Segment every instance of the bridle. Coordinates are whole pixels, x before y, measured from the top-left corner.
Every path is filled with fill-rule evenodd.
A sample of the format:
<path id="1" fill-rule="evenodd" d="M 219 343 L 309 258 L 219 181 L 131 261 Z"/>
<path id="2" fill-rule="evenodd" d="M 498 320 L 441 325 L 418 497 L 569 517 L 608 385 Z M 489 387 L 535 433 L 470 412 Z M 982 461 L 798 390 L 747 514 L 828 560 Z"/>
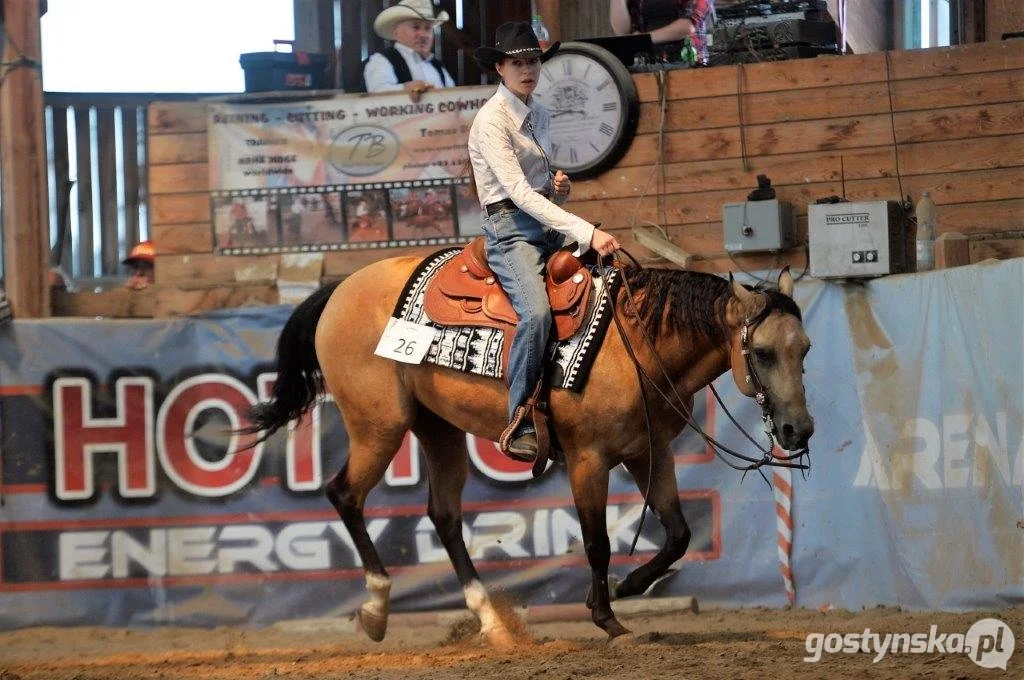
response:
<path id="1" fill-rule="evenodd" d="M 761 417 L 769 443 L 766 451 L 754 442 L 741 426 L 733 420 L 737 427 L 757 446 L 761 449 L 765 456 L 758 465 L 772 465 L 773 461 L 791 461 L 810 454 L 808 446 L 788 456 L 773 455 L 776 443 L 772 404 L 768 392 L 756 372 L 751 355 L 750 341 L 756 328 L 770 313 L 773 309 L 771 305 L 767 305 L 754 319 L 745 318 L 740 331 L 741 350 L 747 374 L 745 380 L 754 390 L 753 398 L 761 409 Z M 713 385 L 710 385 L 723 410 L 732 418 L 719 396 Z M 787 465 L 785 466 L 805 470 L 809 469 L 809 464 Z"/>
<path id="2" fill-rule="evenodd" d="M 598 271 L 603 284 L 603 294 L 609 295 L 613 319 L 637 374 L 648 437 L 648 453 L 649 461 L 648 480 L 640 519 L 629 552 L 632 556 L 642 531 L 648 505 L 653 474 L 653 434 L 645 385 L 645 380 L 655 389 L 669 407 L 682 417 L 685 423 L 698 433 L 719 459 L 732 468 L 746 473 L 754 469 L 770 487 L 771 485 L 761 468 L 766 466 L 798 469 L 806 473 L 810 468 L 809 448 L 786 457 L 774 456 L 772 452 L 775 446 L 774 424 L 770 397 L 755 369 L 751 358 L 750 341 L 756 328 L 775 309 L 769 303 L 753 319 L 745 318 L 741 331 L 741 349 L 747 372 L 746 380 L 755 390 L 754 399 L 762 410 L 762 420 L 770 442 L 767 448 L 758 443 L 735 418 L 725 405 L 713 383 L 709 386 L 719 405 L 732 423 L 763 455 L 759 458 L 750 457 L 723 445 L 706 432 L 696 421 L 684 398 L 677 391 L 667 369 L 657 352 L 653 341 L 642 322 L 636 323 L 671 393 L 662 389 L 643 368 L 626 333 L 609 283 L 605 265 L 599 260 Z M 639 313 L 624 267 L 620 266 L 620 272 L 629 308 L 639 317 Z M 639 262 L 623 248 L 619 250 L 639 268 Z M 726 454 L 746 462 L 746 465 L 734 463 Z M 809 456 L 807 464 L 798 461 L 805 455 Z"/>
<path id="3" fill-rule="evenodd" d="M 651 449 L 653 444 L 646 394 L 644 387 L 645 380 L 686 423 L 702 437 L 718 458 L 734 469 L 746 472 L 756 470 L 764 477 L 761 467 L 785 467 L 803 470 L 810 469 L 809 463 L 791 462 L 810 454 L 807 448 L 788 456 L 775 456 L 772 452 L 775 446 L 774 424 L 770 397 L 755 369 L 751 358 L 750 342 L 755 329 L 775 308 L 768 304 L 755 318 L 746 318 L 741 329 L 741 348 L 747 372 L 747 380 L 755 390 L 754 399 L 761 409 L 762 417 L 769 440 L 769 446 L 765 447 L 758 443 L 734 417 L 724 403 L 713 383 L 709 386 L 719 405 L 733 424 L 763 455 L 759 458 L 751 457 L 727 447 L 706 432 L 696 421 L 684 398 L 678 393 L 664 364 L 657 353 L 653 340 L 642 323 L 637 324 L 641 330 L 646 344 L 668 386 L 668 391 L 664 390 L 645 371 L 637 358 L 618 313 L 618 308 L 612 300 L 613 318 L 624 344 L 637 372 Z M 637 313 L 637 306 L 626 275 L 622 270 L 622 279 L 629 307 Z M 603 266 L 598 269 L 606 290 L 610 296 L 605 270 Z M 638 266 L 640 265 L 625 249 L 621 251 Z M 727 455 L 743 461 L 746 465 L 734 463 Z"/>

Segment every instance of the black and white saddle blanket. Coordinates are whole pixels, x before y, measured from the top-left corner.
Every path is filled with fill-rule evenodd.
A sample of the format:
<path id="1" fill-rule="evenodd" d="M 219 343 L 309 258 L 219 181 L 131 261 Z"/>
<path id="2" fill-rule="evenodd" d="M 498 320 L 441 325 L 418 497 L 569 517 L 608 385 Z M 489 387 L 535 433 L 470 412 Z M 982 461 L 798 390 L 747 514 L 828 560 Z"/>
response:
<path id="1" fill-rule="evenodd" d="M 395 318 L 435 328 L 434 338 L 424 362 L 482 376 L 500 379 L 504 377 L 504 368 L 501 362 L 504 330 L 482 327 L 451 327 L 434 324 L 423 311 L 424 296 L 428 283 L 441 267 L 458 254 L 462 248 L 449 248 L 428 256 L 417 267 L 408 280 L 392 314 Z M 554 364 L 550 367 L 552 387 L 581 392 L 612 317 L 612 296 L 604 295 L 605 284 L 595 272 L 593 279 L 595 288 L 591 296 L 580 331 L 563 342 L 550 342 L 546 359 Z M 619 271 L 614 269 L 605 277 L 613 293 L 617 286 Z"/>

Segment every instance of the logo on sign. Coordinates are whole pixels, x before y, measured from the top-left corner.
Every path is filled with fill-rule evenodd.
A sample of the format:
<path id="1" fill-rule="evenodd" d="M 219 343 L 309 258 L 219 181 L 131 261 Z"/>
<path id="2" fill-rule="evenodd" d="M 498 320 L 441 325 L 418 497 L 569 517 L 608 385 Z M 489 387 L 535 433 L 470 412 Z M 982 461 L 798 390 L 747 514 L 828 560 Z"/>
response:
<path id="1" fill-rule="evenodd" d="M 392 131 L 381 127 L 366 125 L 358 125 L 347 128 L 335 136 L 328 151 L 330 163 L 339 171 L 348 175 L 365 176 L 376 174 L 391 165 L 397 157 L 399 149 L 399 141 Z"/>

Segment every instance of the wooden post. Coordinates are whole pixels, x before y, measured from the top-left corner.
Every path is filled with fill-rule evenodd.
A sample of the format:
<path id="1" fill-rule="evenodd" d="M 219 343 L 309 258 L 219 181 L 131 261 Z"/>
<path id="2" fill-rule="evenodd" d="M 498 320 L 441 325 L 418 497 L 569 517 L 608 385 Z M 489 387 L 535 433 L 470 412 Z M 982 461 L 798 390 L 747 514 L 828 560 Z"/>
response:
<path id="1" fill-rule="evenodd" d="M 49 256 L 47 167 L 41 75 L 40 0 L 2 0 L 4 26 L 10 38 L 4 44 L 3 61 L 9 64 L 23 58 L 30 61 L 29 65 L 3 67 L 6 77 L 0 90 L 0 147 L 2 154 L 4 225 L 5 288 L 15 318 L 36 318 L 50 316 L 50 303 L 46 283 Z M 15 45 L 25 53 L 18 55 Z"/>
<path id="2" fill-rule="evenodd" d="M 561 40 L 561 0 L 536 0 L 537 11 L 541 16 L 543 21 L 549 32 L 550 39 L 552 42 Z"/>
<path id="3" fill-rule="evenodd" d="M 969 240 L 964 234 L 953 232 L 942 233 L 936 240 L 935 247 L 935 269 L 943 269 L 966 265 L 970 264 L 971 260 Z"/>

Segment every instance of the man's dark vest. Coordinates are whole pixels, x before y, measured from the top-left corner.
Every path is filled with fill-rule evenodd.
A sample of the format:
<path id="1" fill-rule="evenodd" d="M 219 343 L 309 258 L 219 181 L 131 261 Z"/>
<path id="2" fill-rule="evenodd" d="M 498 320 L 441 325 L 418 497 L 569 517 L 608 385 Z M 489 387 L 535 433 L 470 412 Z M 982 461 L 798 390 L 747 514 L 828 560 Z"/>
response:
<path id="1" fill-rule="evenodd" d="M 413 80 L 410 70 L 407 63 L 401 53 L 393 45 L 386 48 L 379 53 L 388 59 L 394 70 L 398 83 L 403 84 Z M 447 84 L 442 65 L 435 57 L 431 57 L 431 59 L 427 62 L 435 68 L 439 76 L 440 82 Z M 360 79 L 361 91 L 366 91 L 364 75 L 363 76 L 368 59 L 361 64 Z"/>

